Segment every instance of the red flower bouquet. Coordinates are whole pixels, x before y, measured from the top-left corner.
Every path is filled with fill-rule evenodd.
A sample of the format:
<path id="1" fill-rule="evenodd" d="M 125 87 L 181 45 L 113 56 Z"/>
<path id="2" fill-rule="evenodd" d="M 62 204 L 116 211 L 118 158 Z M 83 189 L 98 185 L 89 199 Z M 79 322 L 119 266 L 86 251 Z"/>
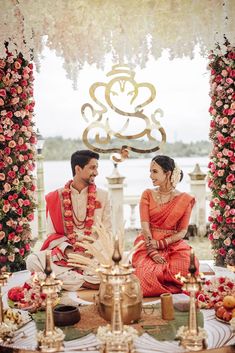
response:
<path id="1" fill-rule="evenodd" d="M 216 277 L 214 278 L 206 281 L 204 285 L 202 290 L 198 293 L 197 297 L 198 305 L 201 308 L 213 308 L 217 302 L 222 301 L 223 301 L 224 297 L 228 295 L 235 295 L 235 285 L 234 281 L 231 280 L 231 278 L 225 277 Z"/>
<path id="2" fill-rule="evenodd" d="M 19 309 L 27 310 L 33 313 L 39 310 L 45 310 L 46 302 L 46 295 L 42 292 L 40 282 L 45 280 L 45 273 L 37 273 L 34 275 L 32 275 L 30 279 L 23 284 L 25 285 L 21 286 L 14 287 L 9 290 L 8 293 L 9 306 L 13 306 Z M 58 296 L 59 295 L 55 294 L 54 299 L 54 303 L 57 304 L 58 302 Z"/>

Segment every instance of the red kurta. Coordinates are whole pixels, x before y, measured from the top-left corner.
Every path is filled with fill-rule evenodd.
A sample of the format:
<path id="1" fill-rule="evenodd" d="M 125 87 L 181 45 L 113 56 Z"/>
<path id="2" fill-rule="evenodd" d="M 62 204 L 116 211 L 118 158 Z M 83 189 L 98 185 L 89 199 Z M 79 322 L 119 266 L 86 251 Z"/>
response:
<path id="1" fill-rule="evenodd" d="M 136 269 L 135 273 L 140 281 L 144 296 L 159 296 L 160 294 L 168 292 L 173 293 L 180 293 L 182 285 L 180 281 L 175 279 L 175 275 L 179 273 L 183 276 L 187 276 L 190 260 L 190 252 L 191 248 L 183 239 L 169 245 L 167 249 L 159 250 L 160 255 L 165 258 L 167 262 L 163 264 L 159 264 L 155 262 L 148 256 L 145 244 L 141 245 L 134 254 L 132 260 L 133 267 Z M 167 203 L 160 205 L 154 200 L 152 191 L 148 189 L 142 195 L 140 203 L 140 212 L 141 222 L 149 222 L 150 227 L 153 239 L 158 240 L 168 237 L 186 228 L 187 230 L 192 208 L 196 200 L 185 192 L 175 196 L 172 200 Z M 136 239 L 135 244 L 145 238 L 141 233 Z M 198 261 L 196 258 L 196 266 L 199 267 Z"/>

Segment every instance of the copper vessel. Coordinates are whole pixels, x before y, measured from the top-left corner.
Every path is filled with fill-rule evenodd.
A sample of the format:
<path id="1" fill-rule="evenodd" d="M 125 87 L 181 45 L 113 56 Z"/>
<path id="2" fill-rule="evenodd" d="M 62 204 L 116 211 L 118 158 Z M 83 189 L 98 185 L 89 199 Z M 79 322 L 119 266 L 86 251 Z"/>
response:
<path id="1" fill-rule="evenodd" d="M 121 307 L 122 319 L 124 324 L 130 324 L 139 320 L 141 316 L 142 306 L 142 301 L 143 297 L 141 288 L 139 280 L 135 275 L 131 274 L 123 275 L 125 278 L 124 282 L 121 286 Z M 113 294 L 112 285 L 106 281 L 101 279 L 101 282 L 97 299 L 98 310 L 101 316 L 107 321 L 111 321 L 111 317 L 113 302 Z"/>

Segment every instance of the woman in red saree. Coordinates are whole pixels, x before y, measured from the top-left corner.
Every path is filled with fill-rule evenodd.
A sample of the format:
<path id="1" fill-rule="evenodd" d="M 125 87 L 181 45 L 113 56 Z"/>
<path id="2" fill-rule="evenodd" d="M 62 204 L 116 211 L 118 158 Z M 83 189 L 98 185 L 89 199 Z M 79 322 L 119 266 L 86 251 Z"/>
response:
<path id="1" fill-rule="evenodd" d="M 158 296 L 165 292 L 176 293 L 181 292 L 182 283 L 174 276 L 179 273 L 183 276 L 187 275 L 190 262 L 190 252 L 191 248 L 183 239 L 186 234 L 192 208 L 196 200 L 187 193 L 181 193 L 175 189 L 177 183 L 182 180 L 183 174 L 181 170 L 177 167 L 173 159 L 167 156 L 157 156 L 152 159 L 150 169 L 150 174 L 153 184 L 156 188 L 152 189 L 148 189 L 143 192 L 140 203 L 140 212 L 142 232 L 136 239 L 135 244 L 142 240 L 146 241 L 138 247 L 132 258 L 132 262 L 136 274 L 140 281 L 144 296 Z M 196 265 L 198 270 L 198 260 L 195 259 Z"/>

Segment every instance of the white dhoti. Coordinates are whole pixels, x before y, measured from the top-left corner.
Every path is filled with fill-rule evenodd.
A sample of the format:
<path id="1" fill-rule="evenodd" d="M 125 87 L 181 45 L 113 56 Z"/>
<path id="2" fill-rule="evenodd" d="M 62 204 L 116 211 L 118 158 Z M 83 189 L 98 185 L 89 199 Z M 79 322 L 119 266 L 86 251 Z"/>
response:
<path id="1" fill-rule="evenodd" d="M 86 270 L 83 271 L 83 274 L 79 274 L 76 270 L 71 269 L 71 267 L 67 267 L 59 266 L 51 262 L 51 268 L 56 278 L 62 281 L 62 288 L 69 291 L 75 291 L 81 289 L 82 285 L 86 282 L 93 284 L 99 284 L 100 282 L 99 278 L 93 274 L 91 274 Z M 46 253 L 49 251 L 47 250 L 43 251 L 39 251 L 32 254 L 27 257 L 26 262 L 26 266 L 29 271 L 34 272 L 44 272 L 46 263 Z"/>

